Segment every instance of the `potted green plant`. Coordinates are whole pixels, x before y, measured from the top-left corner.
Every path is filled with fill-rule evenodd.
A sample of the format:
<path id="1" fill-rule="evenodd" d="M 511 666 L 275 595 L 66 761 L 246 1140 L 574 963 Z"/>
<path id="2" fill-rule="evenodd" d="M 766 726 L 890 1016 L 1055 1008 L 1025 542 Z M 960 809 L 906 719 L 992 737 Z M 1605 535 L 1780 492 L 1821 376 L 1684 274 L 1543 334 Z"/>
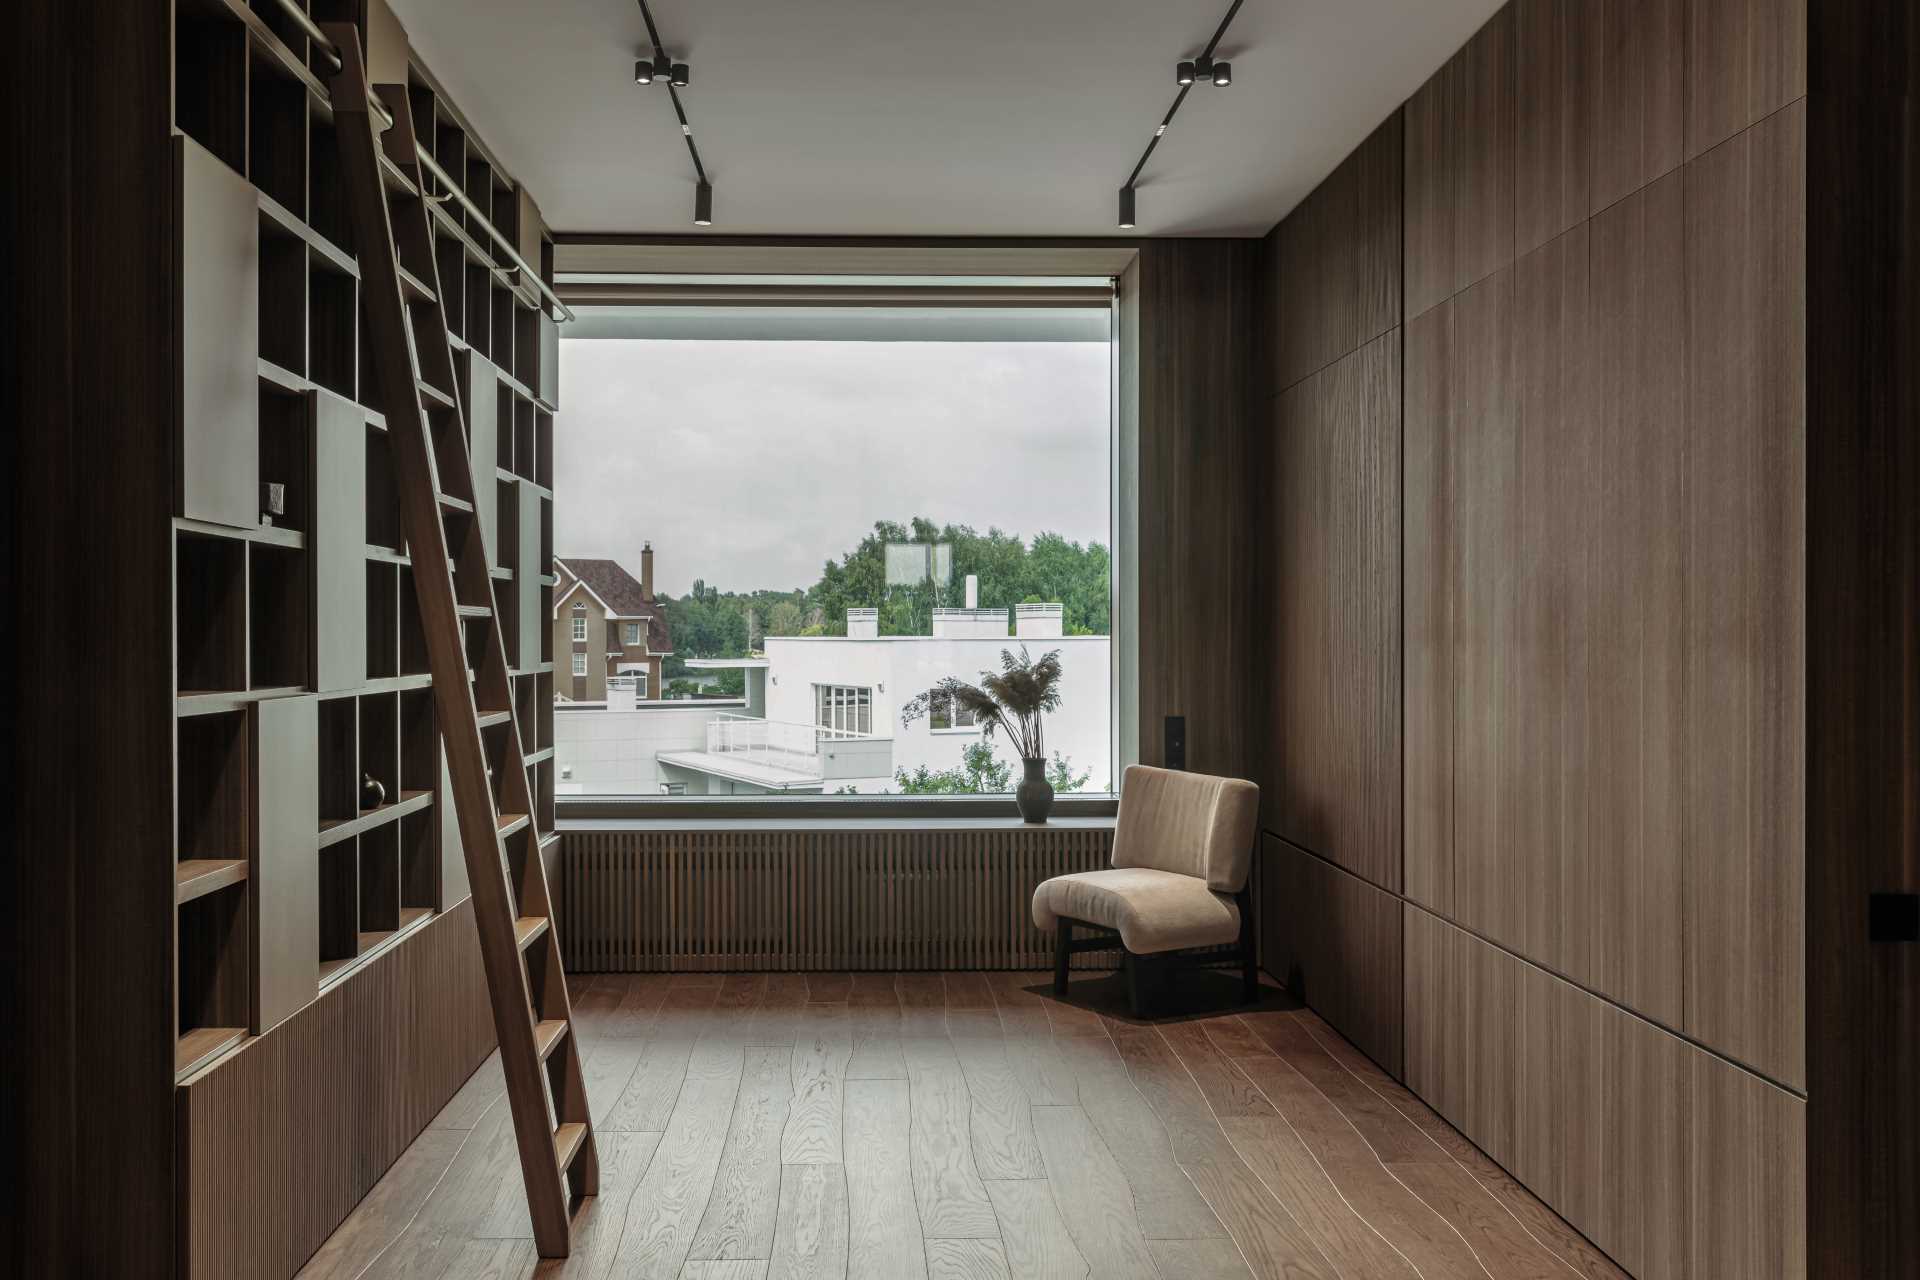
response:
<path id="1" fill-rule="evenodd" d="M 996 731 L 1004 731 L 1020 754 L 1025 774 L 1014 795 L 1024 821 L 1036 824 L 1045 823 L 1053 802 L 1054 789 L 1048 778 L 1044 731 L 1044 714 L 1059 709 L 1062 668 L 1058 648 L 1034 660 L 1024 645 L 1017 656 L 1010 650 L 1002 650 L 1000 672 L 982 671 L 978 686 L 951 676 L 906 703 L 900 712 L 903 724 L 927 714 L 936 700 L 949 702 L 956 720 L 965 715 L 982 729 L 983 740 L 990 740 Z"/>

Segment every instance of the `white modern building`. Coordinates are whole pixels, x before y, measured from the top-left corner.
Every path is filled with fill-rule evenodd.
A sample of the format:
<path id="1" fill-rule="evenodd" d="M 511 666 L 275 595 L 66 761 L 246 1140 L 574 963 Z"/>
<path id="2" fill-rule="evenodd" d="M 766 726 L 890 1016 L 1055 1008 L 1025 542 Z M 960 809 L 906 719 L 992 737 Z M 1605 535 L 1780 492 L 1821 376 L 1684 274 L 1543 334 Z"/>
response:
<path id="1" fill-rule="evenodd" d="M 611 688 L 606 703 L 579 703 L 555 709 L 557 793 L 724 795 L 731 794 L 883 793 L 898 790 L 895 773 L 954 769 L 983 732 L 938 702 L 909 724 L 901 719 L 904 705 L 950 676 L 972 681 L 1001 665 L 1003 651 L 1061 652 L 1061 708 L 1046 721 L 1048 751 L 1065 756 L 1076 773 L 1087 773 L 1086 791 L 1112 789 L 1111 643 L 1108 636 L 1065 636 L 1060 604 L 1035 604 L 1006 609 L 936 609 L 929 636 L 880 636 L 876 610 L 849 610 L 845 637 L 767 637 L 764 654 L 746 659 L 688 660 L 694 669 L 742 669 L 745 679 L 744 699 L 635 701 L 631 689 Z M 1016 766 L 1012 745 L 997 735 L 993 747 L 1001 760 Z"/>

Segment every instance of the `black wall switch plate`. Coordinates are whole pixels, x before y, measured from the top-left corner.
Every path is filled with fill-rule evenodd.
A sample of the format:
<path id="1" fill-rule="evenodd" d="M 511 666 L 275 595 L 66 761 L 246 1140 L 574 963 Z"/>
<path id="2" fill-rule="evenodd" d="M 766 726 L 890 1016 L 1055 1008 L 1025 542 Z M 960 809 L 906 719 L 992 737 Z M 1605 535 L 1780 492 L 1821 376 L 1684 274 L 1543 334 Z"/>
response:
<path id="1" fill-rule="evenodd" d="M 1170 715 L 1164 718 L 1164 732 L 1163 763 L 1165 768 L 1176 770 L 1186 770 L 1186 729 L 1184 716 Z"/>
<path id="2" fill-rule="evenodd" d="M 1872 893 L 1870 897 L 1869 923 L 1870 941 L 1877 943 L 1902 942 L 1920 942 L 1920 894 L 1906 893 Z"/>

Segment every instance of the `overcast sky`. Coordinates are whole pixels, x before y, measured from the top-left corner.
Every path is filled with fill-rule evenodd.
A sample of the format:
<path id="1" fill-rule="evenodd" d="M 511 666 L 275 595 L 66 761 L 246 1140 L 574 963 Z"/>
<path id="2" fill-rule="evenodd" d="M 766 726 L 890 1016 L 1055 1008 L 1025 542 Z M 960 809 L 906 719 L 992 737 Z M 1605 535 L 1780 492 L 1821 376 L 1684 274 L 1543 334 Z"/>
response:
<path id="1" fill-rule="evenodd" d="M 580 338 L 560 343 L 560 402 L 554 450 L 557 554 L 618 559 L 638 577 L 642 542 L 654 544 L 656 590 L 680 596 L 698 577 L 720 590 L 803 589 L 817 581 L 823 562 L 853 549 L 876 520 L 916 516 L 1033 536 L 1042 530 L 1109 544 L 1109 349 L 1106 343 L 1017 342 L 678 341 Z"/>

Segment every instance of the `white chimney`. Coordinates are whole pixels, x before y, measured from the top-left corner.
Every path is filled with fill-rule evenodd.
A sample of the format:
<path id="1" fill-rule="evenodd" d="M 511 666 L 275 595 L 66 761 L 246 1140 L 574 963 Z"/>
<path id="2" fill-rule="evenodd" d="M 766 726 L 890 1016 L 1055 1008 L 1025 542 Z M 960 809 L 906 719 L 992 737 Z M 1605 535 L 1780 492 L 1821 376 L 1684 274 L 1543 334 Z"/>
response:
<path id="1" fill-rule="evenodd" d="M 848 638 L 873 639 L 878 638 L 878 609 L 870 608 L 848 608 L 846 620 L 846 633 Z"/>
<path id="2" fill-rule="evenodd" d="M 965 580 L 965 608 L 971 610 L 978 608 L 978 575 L 968 574 Z"/>

